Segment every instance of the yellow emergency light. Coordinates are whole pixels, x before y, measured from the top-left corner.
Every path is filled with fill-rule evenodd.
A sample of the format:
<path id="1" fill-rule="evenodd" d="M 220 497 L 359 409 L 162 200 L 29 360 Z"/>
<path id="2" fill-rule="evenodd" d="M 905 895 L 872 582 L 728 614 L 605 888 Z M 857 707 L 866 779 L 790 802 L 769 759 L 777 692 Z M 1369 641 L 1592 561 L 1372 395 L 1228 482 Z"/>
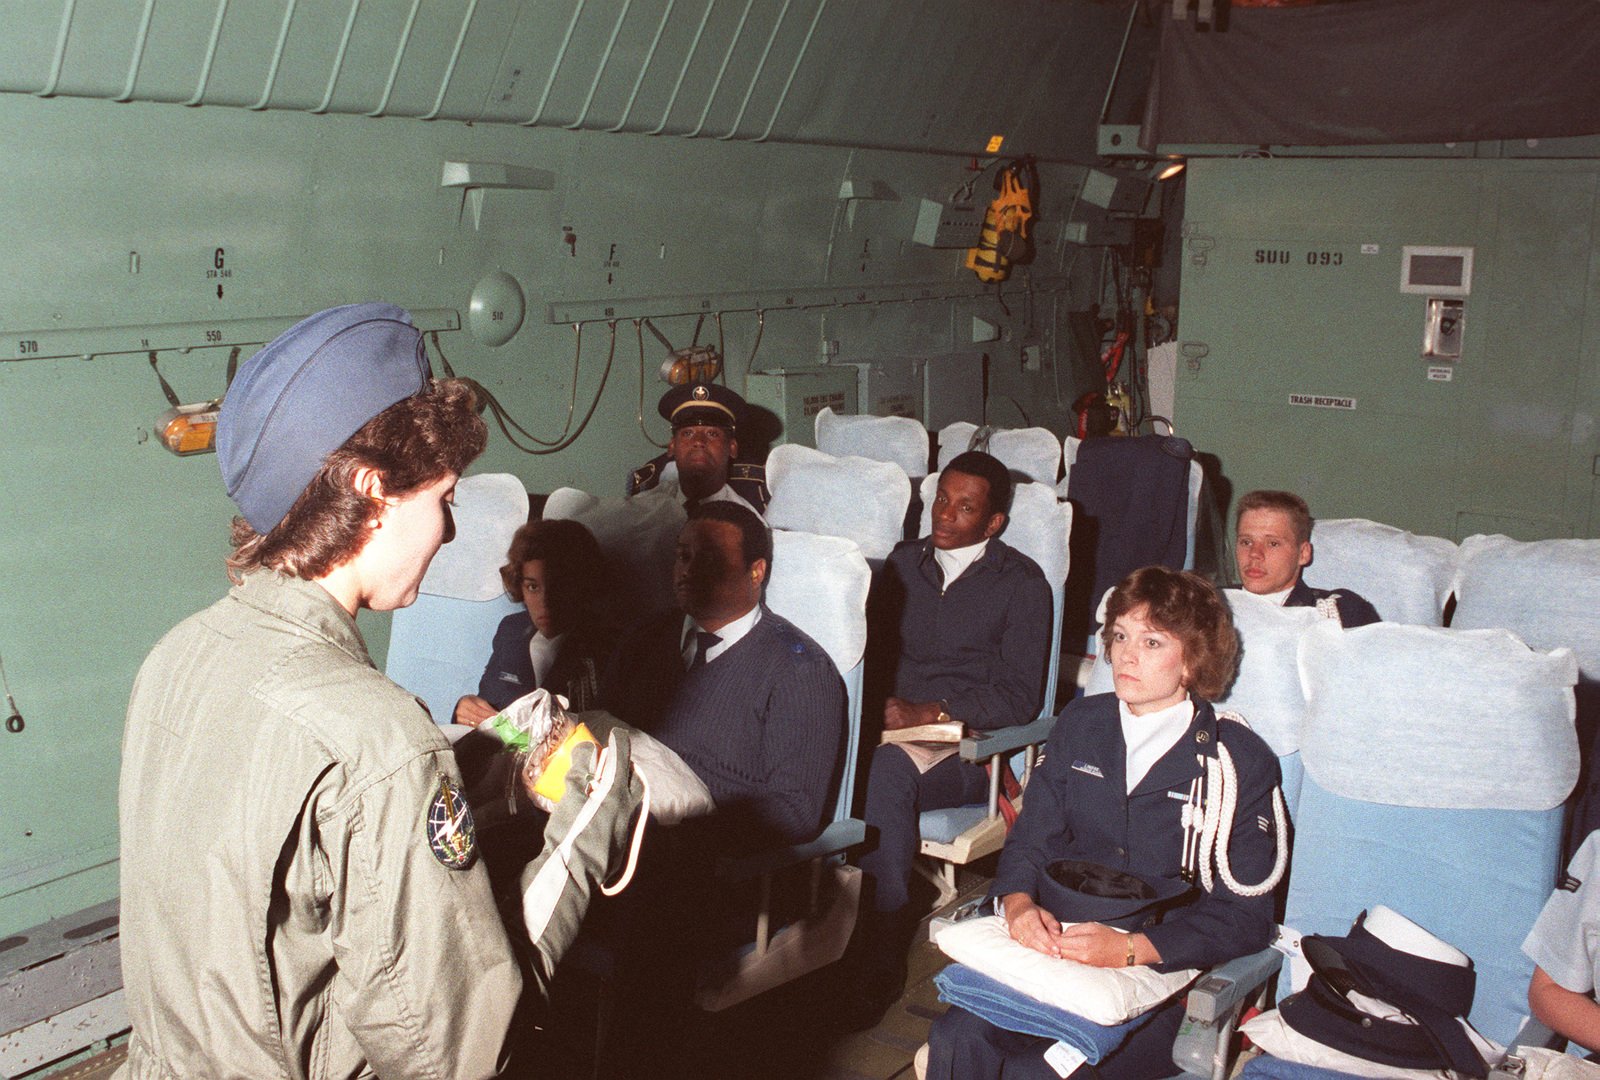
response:
<path id="1" fill-rule="evenodd" d="M 162 443 L 167 449 L 180 457 L 215 451 L 216 426 L 221 402 L 213 402 L 177 405 L 165 411 L 157 421 L 157 430 Z"/>
<path id="2" fill-rule="evenodd" d="M 722 369 L 722 358 L 715 347 L 710 345 L 699 345 L 672 351 L 661 365 L 660 374 L 662 381 L 674 386 L 687 385 L 691 383 L 708 383 L 714 380 Z"/>

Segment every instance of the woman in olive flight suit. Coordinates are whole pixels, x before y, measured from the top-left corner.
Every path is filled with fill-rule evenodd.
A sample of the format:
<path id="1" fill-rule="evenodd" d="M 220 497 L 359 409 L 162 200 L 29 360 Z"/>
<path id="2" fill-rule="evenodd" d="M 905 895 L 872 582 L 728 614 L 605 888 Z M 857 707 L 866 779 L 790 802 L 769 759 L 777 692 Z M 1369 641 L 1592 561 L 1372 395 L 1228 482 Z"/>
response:
<path id="1" fill-rule="evenodd" d="M 228 595 L 170 631 L 146 659 L 134 687 L 125 730 L 120 796 L 123 970 L 132 1029 L 127 1074 L 134 1077 L 491 1076 L 501 1069 L 523 981 L 476 852 L 473 823 L 449 745 L 416 699 L 373 668 L 354 618 L 360 608 L 389 611 L 412 603 L 434 553 L 453 533 L 449 505 L 459 473 L 485 448 L 486 432 L 466 384 L 432 379 L 420 335 L 403 309 L 361 303 L 319 313 L 285 332 L 244 365 L 226 396 L 218 427 L 218 456 L 229 495 L 236 504 Z M 641 796 L 622 735 L 611 744 L 613 770 L 598 769 L 594 747 L 580 747 L 541 856 L 523 872 L 523 906 L 535 980 L 544 981 L 575 934 L 594 883 L 605 875 Z"/>

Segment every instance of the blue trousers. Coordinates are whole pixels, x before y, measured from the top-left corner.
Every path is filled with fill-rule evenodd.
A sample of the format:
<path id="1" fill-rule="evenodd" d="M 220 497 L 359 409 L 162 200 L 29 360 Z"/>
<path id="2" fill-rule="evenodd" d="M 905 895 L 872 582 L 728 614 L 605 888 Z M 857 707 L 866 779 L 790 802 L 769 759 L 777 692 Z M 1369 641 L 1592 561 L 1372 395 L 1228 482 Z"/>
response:
<path id="1" fill-rule="evenodd" d="M 929 1035 L 930 1052 L 927 1080 L 1060 1080 L 1055 1072 L 1043 1059 L 1052 1039 L 1008 1031 L 958 1007 L 953 1007 L 934 1022 Z M 1172 1058 L 1172 1046 L 1184 1014 L 1181 997 L 1159 1007 L 1149 1021 L 1130 1035 L 1123 1045 L 1095 1066 L 1083 1065 L 1072 1074 L 1073 1080 L 1153 1080 L 1181 1075 Z"/>
<path id="2" fill-rule="evenodd" d="M 953 755 L 921 774 L 910 757 L 900 746 L 880 744 L 873 753 L 866 790 L 865 823 L 878 831 L 878 846 L 861 858 L 859 866 L 876 889 L 874 910 L 884 913 L 899 911 L 906 906 L 913 863 L 920 846 L 918 818 L 923 811 L 950 808 L 987 800 L 987 772 L 981 767 Z"/>

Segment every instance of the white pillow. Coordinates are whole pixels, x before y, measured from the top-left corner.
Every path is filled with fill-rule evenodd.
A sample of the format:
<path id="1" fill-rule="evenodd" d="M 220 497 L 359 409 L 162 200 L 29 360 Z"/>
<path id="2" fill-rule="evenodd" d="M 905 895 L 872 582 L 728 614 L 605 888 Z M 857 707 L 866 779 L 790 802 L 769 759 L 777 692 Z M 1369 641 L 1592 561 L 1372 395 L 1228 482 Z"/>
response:
<path id="1" fill-rule="evenodd" d="M 920 421 L 910 417 L 837 414 L 829 407 L 825 407 L 816 414 L 814 430 L 816 448 L 835 457 L 858 456 L 899 465 L 909 477 L 921 477 L 928 473 L 929 434 Z"/>
<path id="2" fill-rule="evenodd" d="M 858 456 L 838 457 L 796 444 L 784 444 L 772 449 L 765 466 L 772 497 L 765 516 L 773 529 L 797 530 L 850 539 L 858 545 L 866 559 L 884 559 L 901 538 L 911 493 L 910 479 L 898 465 Z"/>
<path id="3" fill-rule="evenodd" d="M 1200 973 L 1196 968 L 1163 974 L 1146 965 L 1127 968 L 1099 968 L 1066 959 L 1051 958 L 1011 939 L 1004 917 L 995 915 L 964 920 L 939 930 L 935 943 L 948 957 L 1030 997 L 1107 1027 L 1122 1024 L 1177 995 Z"/>
<path id="4" fill-rule="evenodd" d="M 1046 428 L 1031 427 L 1019 429 L 993 429 L 987 451 L 1009 469 L 1022 473 L 1028 480 L 1054 487 L 1063 457 L 1063 446 L 1060 438 Z M 968 421 L 958 421 L 944 427 L 938 434 L 938 465 L 941 472 L 955 456 L 967 450 L 978 426 Z"/>
<path id="5" fill-rule="evenodd" d="M 1436 1070 L 1409 1069 L 1372 1061 L 1349 1054 L 1319 1042 L 1293 1028 L 1281 1018 L 1278 1010 L 1274 1009 L 1256 1016 L 1238 1029 L 1267 1054 L 1282 1060 L 1357 1076 L 1392 1080 L 1438 1080 L 1446 1074 Z M 1504 1050 L 1467 1027 L 1468 1035 L 1491 1062 L 1497 1062 L 1504 1055 Z"/>
<path id="6" fill-rule="evenodd" d="M 1533 648 L 1543 650 L 1564 646 L 1573 648 L 1585 677 L 1600 680 L 1600 539 L 1559 539 L 1525 542 L 1498 535 L 1474 535 L 1461 543 L 1459 574 L 1455 585 L 1458 602 L 1451 625 L 1463 628 L 1502 627 L 1513 631 Z"/>

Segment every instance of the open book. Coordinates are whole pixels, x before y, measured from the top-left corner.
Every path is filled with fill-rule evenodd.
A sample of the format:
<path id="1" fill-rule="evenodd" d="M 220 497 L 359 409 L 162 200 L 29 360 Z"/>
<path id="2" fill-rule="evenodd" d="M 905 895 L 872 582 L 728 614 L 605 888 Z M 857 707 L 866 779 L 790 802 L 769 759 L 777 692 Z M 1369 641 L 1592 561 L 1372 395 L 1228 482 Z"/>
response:
<path id="1" fill-rule="evenodd" d="M 880 741 L 882 744 L 905 743 L 958 744 L 966 730 L 960 721 L 952 720 L 943 722 L 939 722 L 883 731 Z"/>

